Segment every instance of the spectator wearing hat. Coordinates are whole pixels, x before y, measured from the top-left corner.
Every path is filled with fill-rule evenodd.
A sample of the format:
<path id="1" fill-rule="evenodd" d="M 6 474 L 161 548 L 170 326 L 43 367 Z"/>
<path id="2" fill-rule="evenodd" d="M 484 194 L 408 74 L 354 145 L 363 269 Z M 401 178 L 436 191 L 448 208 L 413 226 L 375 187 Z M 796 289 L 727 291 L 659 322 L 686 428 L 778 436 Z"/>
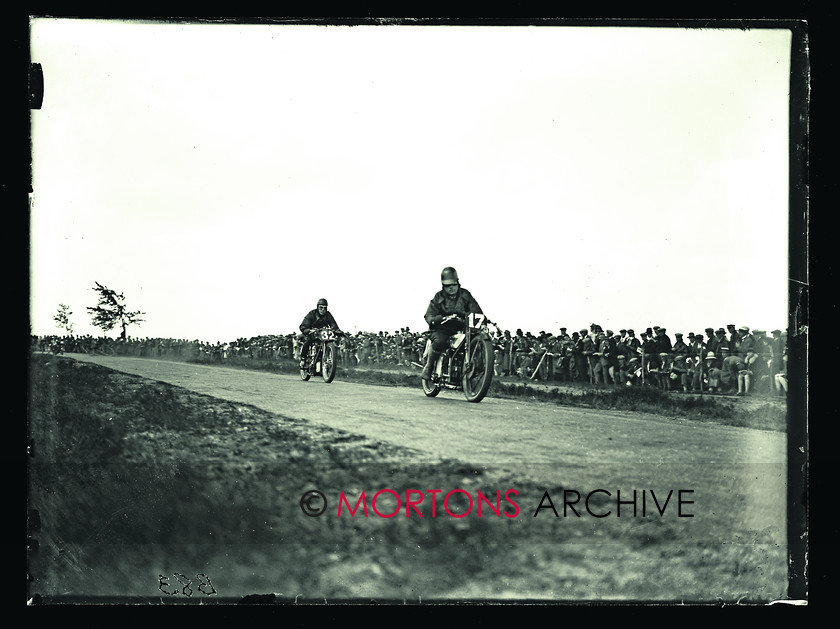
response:
<path id="1" fill-rule="evenodd" d="M 586 365 L 587 377 L 590 384 L 595 384 L 595 365 L 598 360 L 598 356 L 596 356 L 597 348 L 594 338 L 584 330 L 581 330 L 581 353 Z"/>
<path id="2" fill-rule="evenodd" d="M 672 354 L 666 353 L 661 356 L 662 364 L 660 371 L 660 386 L 663 391 L 670 391 L 678 388 L 679 380 L 679 376 L 674 374 L 674 365 L 676 357 Z"/>
<path id="3" fill-rule="evenodd" d="M 590 364 L 592 375 L 592 384 L 600 384 L 604 382 L 604 364 L 602 363 L 603 353 L 602 345 L 604 344 L 604 333 L 600 331 L 595 332 L 594 349 L 593 353 L 590 357 Z"/>
<path id="4" fill-rule="evenodd" d="M 646 330 L 642 335 L 640 340 L 641 344 L 641 349 L 642 367 L 645 374 L 650 373 L 651 369 L 658 369 L 661 363 L 656 341 L 653 336 L 652 332 Z"/>
<path id="5" fill-rule="evenodd" d="M 627 330 L 627 335 L 624 341 L 628 358 L 628 362 L 632 357 L 637 357 L 640 353 L 641 341 L 635 336 L 635 332 L 632 328 Z"/>
<path id="6" fill-rule="evenodd" d="M 728 356 L 732 355 L 731 347 L 729 339 L 722 328 L 716 331 L 716 336 L 720 335 L 719 342 L 715 350 L 716 355 L 720 361 L 722 367 L 722 361 Z"/>
<path id="7" fill-rule="evenodd" d="M 554 377 L 559 380 L 565 382 L 570 380 L 571 339 L 567 333 L 565 327 L 561 327 L 559 335 L 555 335 L 551 350 L 553 354 L 553 365 Z"/>
<path id="8" fill-rule="evenodd" d="M 618 386 L 625 386 L 627 382 L 627 378 L 629 367 L 629 363 L 626 354 L 620 354 L 616 356 L 616 366 L 614 370 L 614 383 Z"/>
<path id="9" fill-rule="evenodd" d="M 644 377 L 641 357 L 640 356 L 634 356 L 628 359 L 627 364 L 628 365 L 625 380 L 625 387 L 637 387 L 642 385 L 644 381 Z"/>
<path id="10" fill-rule="evenodd" d="M 738 330 L 734 324 L 728 324 L 727 328 L 728 336 L 728 345 L 730 354 L 734 355 L 738 353 L 738 348 L 740 344 L 740 339 L 741 337 Z"/>
<path id="11" fill-rule="evenodd" d="M 612 348 L 610 341 L 609 330 L 608 333 L 599 333 L 597 337 L 598 347 L 597 354 L 599 357 L 596 367 L 596 383 L 611 384 L 612 382 L 610 375 Z"/>
<path id="12" fill-rule="evenodd" d="M 717 356 L 719 347 L 724 337 L 725 332 L 721 327 L 716 331 L 712 330 L 706 343 L 705 352 L 713 352 Z"/>
<path id="13" fill-rule="evenodd" d="M 570 342 L 570 338 L 567 334 L 564 339 L 560 335 L 552 336 L 552 341 L 550 347 L 551 356 L 549 357 L 552 363 L 552 376 L 555 381 L 568 381 L 569 377 L 568 367 L 569 357 L 566 352 Z"/>
<path id="14" fill-rule="evenodd" d="M 570 349 L 571 355 L 569 364 L 570 378 L 574 381 L 579 382 L 583 382 L 587 380 L 587 362 L 582 351 L 583 337 L 579 331 L 572 332 Z"/>
<path id="15" fill-rule="evenodd" d="M 552 380 L 554 375 L 553 362 L 553 353 L 554 337 L 548 333 L 542 331 L 535 341 L 532 341 L 532 364 L 530 376 L 533 372 L 534 377 L 544 382 Z"/>
<path id="16" fill-rule="evenodd" d="M 670 354 L 672 349 L 672 343 L 670 337 L 666 333 L 666 328 L 662 327 L 657 327 L 655 330 L 655 338 L 657 347 L 659 354 L 663 353 Z"/>
<path id="17" fill-rule="evenodd" d="M 659 357 L 659 367 L 651 370 L 650 372 L 652 376 L 652 384 L 664 391 L 670 390 L 670 372 L 673 361 L 673 355 L 666 352 L 660 352 Z"/>
<path id="18" fill-rule="evenodd" d="M 730 346 L 733 354 L 737 354 L 742 358 L 744 358 L 748 350 L 753 350 L 754 346 L 754 340 L 751 336 L 749 326 L 743 325 L 737 329 L 736 347 Z"/>
<path id="19" fill-rule="evenodd" d="M 608 361 L 607 372 L 605 373 L 606 379 L 610 384 L 617 384 L 615 373 L 618 367 L 618 362 L 617 357 L 625 351 L 623 344 L 620 350 L 619 348 L 619 343 L 621 339 L 620 335 L 615 333 L 611 330 L 606 330 L 606 336 L 609 349 L 607 357 Z"/>
<path id="20" fill-rule="evenodd" d="M 543 362 L 546 364 L 541 368 L 546 379 L 552 381 L 559 379 L 559 374 L 560 364 L 563 354 L 563 341 L 554 335 L 548 334 L 545 342 L 546 348 L 546 355 Z"/>
<path id="21" fill-rule="evenodd" d="M 498 342 L 500 361 L 500 368 L 502 376 L 508 376 L 511 372 L 511 366 L 513 359 L 514 345 L 510 330 L 505 330 Z"/>
<path id="22" fill-rule="evenodd" d="M 684 342 L 682 333 L 675 333 L 675 340 L 671 349 L 671 353 L 675 355 L 681 355 L 685 356 L 688 352 L 688 345 Z"/>
<path id="23" fill-rule="evenodd" d="M 690 381 L 691 377 L 689 373 L 689 367 L 694 367 L 689 358 L 684 354 L 676 354 L 673 358 L 668 375 L 669 381 L 669 389 L 676 391 L 689 392 L 691 383 Z"/>
<path id="24" fill-rule="evenodd" d="M 753 364 L 757 360 L 758 356 L 756 349 L 756 341 L 748 326 L 740 326 L 738 331 L 740 338 L 738 343 L 738 347 L 735 353 L 741 357 L 749 369 L 752 369 Z"/>
<path id="25" fill-rule="evenodd" d="M 404 328 L 401 328 L 395 332 L 391 340 L 393 347 L 394 356 L 397 364 L 400 365 L 405 365 L 405 359 L 403 350 Z"/>
<path id="26" fill-rule="evenodd" d="M 517 329 L 516 334 L 513 340 L 514 346 L 514 363 L 512 367 L 512 374 L 519 375 L 527 377 L 526 371 L 530 365 L 530 358 L 531 348 L 529 340 L 522 329 Z"/>
<path id="27" fill-rule="evenodd" d="M 689 356 L 701 361 L 706 351 L 706 345 L 703 334 L 693 333 L 693 339 L 686 352 Z"/>
<path id="28" fill-rule="evenodd" d="M 410 330 L 410 327 L 406 326 L 404 330 L 402 341 L 402 350 L 406 365 L 419 360 L 414 348 L 416 337 L 415 333 Z"/>
<path id="29" fill-rule="evenodd" d="M 710 351 L 707 354 L 704 361 L 705 365 L 706 380 L 711 393 L 716 393 L 720 392 L 722 386 L 721 377 L 721 362 L 718 358 L 715 353 Z"/>
<path id="30" fill-rule="evenodd" d="M 626 330 L 614 336 L 614 350 L 616 353 L 616 365 L 617 363 L 617 355 L 623 355 L 627 357 L 630 351 L 626 344 L 627 339 Z"/>

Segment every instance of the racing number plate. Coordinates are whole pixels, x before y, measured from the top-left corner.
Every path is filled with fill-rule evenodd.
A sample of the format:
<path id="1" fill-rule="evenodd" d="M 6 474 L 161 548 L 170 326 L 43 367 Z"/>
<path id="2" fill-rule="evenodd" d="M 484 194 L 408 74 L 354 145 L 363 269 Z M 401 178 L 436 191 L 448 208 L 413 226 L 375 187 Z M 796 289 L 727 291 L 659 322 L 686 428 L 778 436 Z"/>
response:
<path id="1" fill-rule="evenodd" d="M 476 313 L 470 313 L 468 319 L 470 328 L 480 328 L 483 324 L 486 319 L 485 315 Z"/>

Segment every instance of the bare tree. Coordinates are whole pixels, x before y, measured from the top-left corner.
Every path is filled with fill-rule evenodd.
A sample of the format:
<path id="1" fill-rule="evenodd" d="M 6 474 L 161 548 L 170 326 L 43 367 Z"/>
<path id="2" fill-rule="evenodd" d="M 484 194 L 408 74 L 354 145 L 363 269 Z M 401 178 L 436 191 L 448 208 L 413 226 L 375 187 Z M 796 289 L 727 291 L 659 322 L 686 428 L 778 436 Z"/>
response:
<path id="1" fill-rule="evenodd" d="M 86 308 L 92 313 L 94 325 L 106 331 L 111 331 L 114 327 L 121 326 L 121 337 L 124 341 L 127 336 L 126 330 L 127 326 L 139 323 L 145 320 L 141 317 L 146 313 L 139 311 L 129 311 L 125 305 L 125 299 L 124 295 L 95 282 L 96 286 L 92 289 L 99 294 L 98 306 Z"/>
<path id="2" fill-rule="evenodd" d="M 59 304 L 57 312 L 53 319 L 57 323 L 58 327 L 66 331 L 68 335 L 72 335 L 74 325 L 69 318 L 73 313 L 70 311 L 68 306 L 62 303 L 63 304 Z"/>

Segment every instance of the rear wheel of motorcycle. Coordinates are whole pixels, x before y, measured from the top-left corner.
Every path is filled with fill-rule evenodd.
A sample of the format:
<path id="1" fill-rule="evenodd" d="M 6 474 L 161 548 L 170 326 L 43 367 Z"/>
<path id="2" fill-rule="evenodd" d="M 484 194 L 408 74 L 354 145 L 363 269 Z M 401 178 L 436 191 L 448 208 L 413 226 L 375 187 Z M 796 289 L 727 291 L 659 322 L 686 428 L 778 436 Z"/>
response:
<path id="1" fill-rule="evenodd" d="M 303 368 L 300 369 L 300 374 L 301 380 L 305 381 L 309 380 L 311 375 L 308 370 L 309 369 Z"/>
<path id="2" fill-rule="evenodd" d="M 332 382 L 336 373 L 336 349 L 334 345 L 330 343 L 326 343 L 324 350 L 324 354 L 322 358 L 321 372 L 323 379 L 326 383 Z"/>
<path id="3" fill-rule="evenodd" d="M 491 342 L 487 339 L 476 336 L 471 339 L 470 350 L 471 361 L 469 367 L 465 368 L 462 377 L 462 387 L 467 401 L 478 403 L 486 396 L 492 380 L 494 363 L 494 356 Z"/>

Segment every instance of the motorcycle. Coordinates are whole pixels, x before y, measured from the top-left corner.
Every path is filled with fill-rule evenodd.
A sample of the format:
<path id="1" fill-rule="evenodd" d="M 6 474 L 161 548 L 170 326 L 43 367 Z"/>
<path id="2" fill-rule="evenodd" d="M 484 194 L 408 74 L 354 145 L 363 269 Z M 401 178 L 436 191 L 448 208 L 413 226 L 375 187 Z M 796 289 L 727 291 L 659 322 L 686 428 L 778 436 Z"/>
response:
<path id="1" fill-rule="evenodd" d="M 338 358 L 338 350 L 335 342 L 342 333 L 329 327 L 315 329 L 312 333 L 316 339 L 310 345 L 307 357 L 304 366 L 300 368 L 300 376 L 303 381 L 308 381 L 312 375 L 321 375 L 326 384 L 332 382 L 335 376 Z"/>
<path id="2" fill-rule="evenodd" d="M 426 396 L 435 398 L 443 389 L 463 391 L 467 401 L 477 403 L 485 397 L 490 387 L 494 371 L 494 349 L 488 328 L 489 324 L 498 327 L 482 314 L 468 313 L 465 318 L 452 315 L 445 317 L 441 323 L 456 319 L 464 324 L 463 330 L 450 336 L 446 350 L 439 355 L 429 379 L 421 378 L 422 387 Z M 424 364 L 431 349 L 431 340 L 427 339 L 425 350 L 422 359 Z"/>

